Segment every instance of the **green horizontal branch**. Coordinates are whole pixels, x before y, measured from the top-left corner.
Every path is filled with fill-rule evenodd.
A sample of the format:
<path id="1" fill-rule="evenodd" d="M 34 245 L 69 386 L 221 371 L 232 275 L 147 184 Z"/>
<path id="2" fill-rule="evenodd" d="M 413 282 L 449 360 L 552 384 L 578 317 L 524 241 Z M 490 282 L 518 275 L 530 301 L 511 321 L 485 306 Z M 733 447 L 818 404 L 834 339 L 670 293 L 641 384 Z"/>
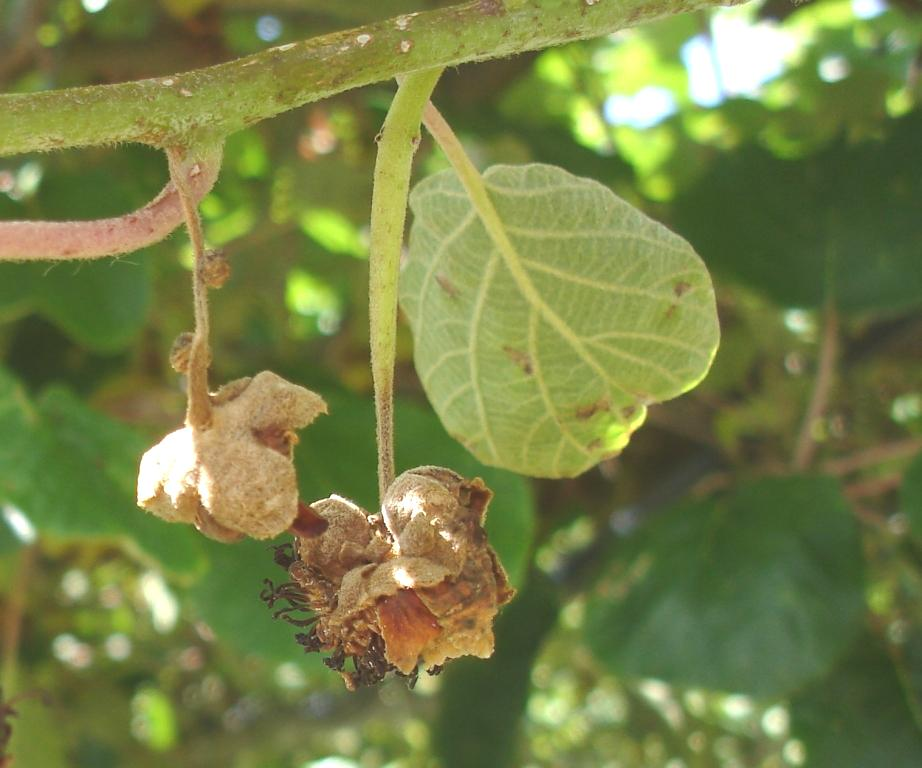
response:
<path id="1" fill-rule="evenodd" d="M 159 148 L 224 135 L 306 103 L 405 73 L 495 58 L 603 35 L 656 18 L 701 8 L 733 4 L 740 0 L 478 0 L 443 9 L 408 15 L 275 48 L 231 62 L 175 75 L 119 84 L 25 94 L 0 95 L 0 155 L 137 141 Z"/>

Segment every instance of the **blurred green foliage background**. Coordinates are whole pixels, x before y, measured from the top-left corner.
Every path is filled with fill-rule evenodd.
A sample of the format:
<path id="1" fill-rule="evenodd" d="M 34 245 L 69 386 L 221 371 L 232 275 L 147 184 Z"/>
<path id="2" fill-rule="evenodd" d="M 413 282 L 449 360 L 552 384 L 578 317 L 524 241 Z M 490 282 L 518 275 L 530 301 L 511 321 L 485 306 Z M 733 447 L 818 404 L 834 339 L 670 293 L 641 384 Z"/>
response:
<path id="1" fill-rule="evenodd" d="M 599 180 L 691 241 L 714 274 L 724 337 L 714 368 L 698 390 L 654 410 L 625 453 L 574 480 L 537 482 L 479 465 L 446 435 L 425 401 L 411 362 L 412 340 L 402 324 L 398 349 L 397 468 L 434 463 L 481 475 L 497 493 L 488 518 L 491 536 L 521 594 L 499 620 L 497 652 L 490 661 L 462 660 L 410 691 L 400 679 L 355 694 L 299 647 L 258 599 L 262 578 L 280 575 L 264 542 L 222 546 L 148 517 L 134 506 L 134 477 L 140 452 L 181 420 L 184 390 L 165 359 L 173 338 L 191 325 L 190 250 L 183 236 L 118 260 L 87 264 L 0 265 L 0 647 L 4 695 L 21 692 L 11 748 L 17 768 L 152 766 L 263 768 L 583 766 L 595 768 L 906 768 L 922 765 L 922 269 L 922 5 L 916 0 L 825 0 L 799 5 L 770 0 L 710 13 L 690 13 L 600 39 L 447 72 L 435 98 L 478 164 L 541 161 Z M 215 383 L 269 368 L 325 394 L 332 413 L 305 432 L 296 457 L 305 500 L 340 493 L 370 507 L 376 491 L 366 312 L 367 232 L 375 139 L 394 87 L 383 83 L 296 110 L 230 137 L 221 179 L 202 205 L 208 241 L 227 250 L 234 276 L 212 299 Z M 157 76 L 202 66 L 329 31 L 446 3 L 415 0 L 0 0 L 0 89 L 23 92 Z M 115 215 L 145 203 L 167 180 L 165 158 L 147 148 L 126 146 L 0 159 L 0 218 L 85 218 Z M 446 166 L 427 138 L 416 162 L 419 176 Z"/>

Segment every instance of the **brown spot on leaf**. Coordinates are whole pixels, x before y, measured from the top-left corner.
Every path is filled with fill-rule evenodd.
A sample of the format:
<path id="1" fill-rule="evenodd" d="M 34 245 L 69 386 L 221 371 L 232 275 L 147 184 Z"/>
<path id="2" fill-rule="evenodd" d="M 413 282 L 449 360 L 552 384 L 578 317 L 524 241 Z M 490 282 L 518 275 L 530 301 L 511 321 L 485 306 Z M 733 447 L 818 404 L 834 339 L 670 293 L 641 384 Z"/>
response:
<path id="1" fill-rule="evenodd" d="M 680 298 L 692 288 L 691 284 L 685 281 L 677 281 L 673 287 L 673 291 L 676 297 Z"/>
<path id="2" fill-rule="evenodd" d="M 674 316 L 678 308 L 678 304 L 672 303 L 669 307 L 665 313 L 665 318 L 670 319 Z"/>
<path id="3" fill-rule="evenodd" d="M 589 443 L 586 447 L 587 451 L 593 452 L 597 450 L 601 447 L 602 443 L 601 439 L 597 438 Z"/>
<path id="4" fill-rule="evenodd" d="M 631 419 L 635 414 L 637 410 L 635 406 L 631 405 L 622 408 L 620 413 L 623 418 L 627 420 Z"/>
<path id="5" fill-rule="evenodd" d="M 457 298 L 459 293 L 457 287 L 445 276 L 441 274 L 436 274 L 435 277 L 436 282 L 445 294 L 446 294 L 453 299 Z"/>
<path id="6" fill-rule="evenodd" d="M 577 419 L 583 420 L 587 420 L 599 412 L 609 411 L 611 406 L 607 398 L 602 398 L 587 405 L 577 408 L 575 415 Z"/>
<path id="7" fill-rule="evenodd" d="M 533 375 L 533 365 L 530 356 L 525 352 L 507 345 L 503 347 L 503 351 L 509 359 L 523 371 L 527 375 Z"/>

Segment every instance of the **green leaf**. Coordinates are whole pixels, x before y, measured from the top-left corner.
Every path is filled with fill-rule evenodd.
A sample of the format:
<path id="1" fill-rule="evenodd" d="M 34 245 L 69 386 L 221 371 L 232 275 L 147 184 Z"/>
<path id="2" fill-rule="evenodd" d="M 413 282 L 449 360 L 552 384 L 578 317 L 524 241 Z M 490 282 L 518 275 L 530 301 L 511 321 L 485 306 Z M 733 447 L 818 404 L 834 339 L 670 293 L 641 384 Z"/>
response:
<path id="1" fill-rule="evenodd" d="M 368 248 L 356 226 L 347 218 L 337 211 L 329 209 L 315 208 L 303 213 L 300 219 L 301 230 L 324 248 L 329 251 L 361 258 L 367 258 Z"/>
<path id="2" fill-rule="evenodd" d="M 877 766 L 891 768 L 917 768 L 922 754 L 922 733 L 913 718 L 893 666 L 875 638 L 863 638 L 848 659 L 823 681 L 800 694 L 793 700 L 791 708 L 791 732 L 805 745 L 806 763 L 811 768 L 868 768 Z"/>
<path id="3" fill-rule="evenodd" d="M 134 340 L 146 321 L 151 297 L 150 276 L 146 261 L 107 260 L 78 264 L 66 263 L 50 266 L 46 264 L 0 264 L 0 320 L 11 319 L 31 311 L 40 313 L 80 344 L 95 351 L 110 352 L 121 350 Z"/>
<path id="4" fill-rule="evenodd" d="M 669 510 L 633 543 L 626 561 L 620 561 L 599 586 L 587 609 L 586 639 L 597 656 L 619 676 L 654 677 L 672 684 L 770 697 L 781 696 L 828 671 L 860 631 L 864 607 L 862 554 L 856 525 L 834 479 L 806 476 L 768 479 L 739 488 L 729 499 L 682 504 Z"/>
<path id="5" fill-rule="evenodd" d="M 31 686 L 22 690 L 29 693 L 13 705 L 17 715 L 9 721 L 12 731 L 9 747 L 9 753 L 13 758 L 13 765 L 17 768 L 28 768 L 32 766 L 44 768 L 64 768 L 70 764 L 60 722 L 52 705 L 31 693 L 41 689 Z M 49 701 L 54 698 L 48 694 Z M 0 755 L 6 754 L 0 749 Z"/>
<path id="6" fill-rule="evenodd" d="M 529 692 L 532 666 L 546 636 L 556 623 L 559 599 L 545 578 L 532 574 L 525 590 L 501 613 L 496 625 L 496 650 L 490 659 L 459 659 L 447 667 L 441 678 L 440 708 L 434 734 L 435 748 L 446 768 L 505 768 L 522 764 L 516 758 L 521 719 Z"/>
<path id="7" fill-rule="evenodd" d="M 901 492 L 901 503 L 903 511 L 908 517 L 910 529 L 914 536 L 922 539 L 922 452 L 911 462 L 904 475 Z"/>
<path id="8" fill-rule="evenodd" d="M 31 312 L 40 313 L 83 346 L 98 352 L 112 352 L 122 349 L 134 340 L 145 323 L 151 300 L 151 272 L 146 250 L 124 258 L 87 262 L 0 264 L 0 321 Z M 19 205 L 3 211 L 3 218 L 27 218 L 57 220 L 90 219 L 121 215 L 141 206 L 154 197 L 165 182 L 165 165 L 162 153 L 139 144 L 112 150 L 92 150 L 82 153 L 48 155 L 41 160 L 41 192 L 27 205 Z"/>
<path id="9" fill-rule="evenodd" d="M 0 556 L 2 556 L 16 551 L 21 547 L 23 543 L 10 527 L 4 517 L 0 515 Z M 2 512 L 2 505 L 0 505 L 0 512 Z"/>
<path id="10" fill-rule="evenodd" d="M 137 692 L 132 700 L 133 725 L 140 741 L 154 751 L 162 752 L 169 750 L 175 745 L 177 738 L 177 717 L 171 700 L 162 690 L 147 685 Z"/>
<path id="11" fill-rule="evenodd" d="M 190 588 L 189 593 L 198 613 L 214 631 L 219 638 L 242 653 L 252 653 L 273 661 L 305 660 L 304 649 L 295 642 L 294 635 L 297 631 L 292 625 L 280 620 L 273 620 L 272 611 L 259 598 L 265 577 L 277 582 L 288 580 L 284 571 L 274 564 L 272 547 L 265 542 L 247 540 L 231 545 L 221 544 L 209 541 L 202 542 L 210 563 L 207 573 Z"/>
<path id="12" fill-rule="evenodd" d="M 899 120 L 886 142 L 870 141 L 852 147 L 844 140 L 823 152 L 801 160 L 782 159 L 752 146 L 721 155 L 703 181 L 675 203 L 675 225 L 705 257 L 714 272 L 747 285 L 783 306 L 821 307 L 828 298 L 834 298 L 838 308 L 846 312 L 891 311 L 919 305 L 922 300 L 922 272 L 919 268 L 918 244 L 922 235 L 922 223 L 917 204 L 922 194 L 922 178 L 916 171 L 922 159 L 918 137 L 922 128 L 922 112 Z"/>
<path id="13" fill-rule="evenodd" d="M 193 573 L 202 567 L 202 553 L 195 533 L 182 526 L 167 526 L 138 509 L 135 502 L 135 486 L 138 460 L 145 443 L 136 432 L 83 405 L 77 398 L 62 388 L 50 388 L 35 404 L 9 375 L 0 370 L 0 498 L 20 507 L 41 533 L 68 538 L 114 538 L 139 555 L 154 559 L 173 573 Z"/>
<path id="14" fill-rule="evenodd" d="M 8 321 L 28 312 L 34 305 L 33 293 L 35 280 L 40 276 L 35 265 L 6 263 L 0 265 L 0 321 Z"/>
<path id="15" fill-rule="evenodd" d="M 37 309 L 80 344 L 91 349 L 104 352 L 121 350 L 134 340 L 146 322 L 151 296 L 151 290 L 148 260 L 135 255 L 129 260 L 104 260 L 78 265 L 58 265 L 53 269 L 44 268 L 46 274 L 33 283 L 38 291 Z"/>
<path id="16" fill-rule="evenodd" d="M 498 553 L 513 585 L 522 586 L 534 531 L 534 504 L 528 483 L 522 478 L 504 471 L 482 465 L 448 437 L 431 411 L 398 400 L 395 415 L 395 432 L 397 473 L 416 466 L 432 464 L 448 467 L 468 477 L 480 476 L 495 493 L 487 515 L 486 526 L 490 541 Z M 295 453 L 301 493 L 306 500 L 315 500 L 335 493 L 348 497 L 371 512 L 377 508 L 376 452 L 375 448 L 373 403 L 370 398 L 360 398 L 344 393 L 325 393 L 331 416 L 319 420 L 304 432 Z"/>
<path id="17" fill-rule="evenodd" d="M 416 366 L 427 394 L 448 432 L 484 463 L 535 476 L 574 477 L 623 448 L 644 419 L 647 405 L 677 396 L 694 386 L 708 371 L 719 337 L 713 290 L 706 269 L 689 245 L 594 181 L 580 179 L 552 166 L 494 166 L 483 177 L 511 247 L 498 250 L 452 170 L 421 181 L 409 198 L 414 215 L 409 258 L 401 276 L 401 303 L 414 333 Z"/>

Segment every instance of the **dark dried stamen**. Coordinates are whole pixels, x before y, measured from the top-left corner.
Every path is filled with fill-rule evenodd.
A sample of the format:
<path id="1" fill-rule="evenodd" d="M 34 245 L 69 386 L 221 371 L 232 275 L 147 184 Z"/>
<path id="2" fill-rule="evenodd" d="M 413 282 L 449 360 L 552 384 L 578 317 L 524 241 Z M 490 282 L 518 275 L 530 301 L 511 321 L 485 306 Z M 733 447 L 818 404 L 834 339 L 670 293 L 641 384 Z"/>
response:
<path id="1" fill-rule="evenodd" d="M 298 607 L 293 606 L 281 609 L 273 613 L 273 618 L 282 620 L 297 627 L 308 627 L 317 622 L 319 617 L 315 616 L 310 616 L 303 619 L 294 618 L 291 614 L 296 611 L 302 611 L 306 609 Z"/>
<path id="2" fill-rule="evenodd" d="M 397 672 L 398 676 L 405 678 L 407 687 L 410 691 L 414 689 L 419 679 L 419 668 L 415 667 L 412 672 L 408 673 Z"/>
<path id="3" fill-rule="evenodd" d="M 306 610 L 310 609 L 310 606 L 305 595 L 298 584 L 294 582 L 287 582 L 276 585 L 269 579 L 263 579 L 264 587 L 260 594 L 260 599 L 267 603 L 270 608 L 279 600 L 286 600 L 294 605 L 302 606 Z"/>
<path id="4" fill-rule="evenodd" d="M 313 626 L 309 632 L 296 634 L 295 638 L 298 643 L 303 646 L 306 652 L 321 652 L 323 645 L 317 634 L 317 627 Z"/>
<path id="5" fill-rule="evenodd" d="M 276 545 L 271 548 L 274 550 L 273 558 L 275 563 L 287 571 L 292 564 L 298 559 L 295 553 L 293 544 L 289 542 L 281 545 Z"/>
<path id="6" fill-rule="evenodd" d="M 385 678 L 386 674 L 395 669 L 385 658 L 383 639 L 375 633 L 369 642 L 366 652 L 360 656 L 353 656 L 353 663 L 355 671 L 350 677 L 353 687 L 368 686 L 376 684 Z"/>
<path id="7" fill-rule="evenodd" d="M 319 619 L 313 615 L 312 606 L 299 585 L 293 582 L 288 582 L 276 585 L 270 579 L 264 579 L 264 588 L 260 594 L 260 599 L 271 608 L 279 601 L 285 601 L 289 604 L 274 612 L 273 618 L 283 620 L 296 626 L 310 626 Z M 296 618 L 291 614 L 300 612 L 312 614 L 306 618 Z"/>
<path id="8" fill-rule="evenodd" d="M 345 652 L 341 646 L 334 650 L 330 657 L 323 660 L 323 663 L 329 668 L 335 671 L 343 671 L 345 660 Z"/>

